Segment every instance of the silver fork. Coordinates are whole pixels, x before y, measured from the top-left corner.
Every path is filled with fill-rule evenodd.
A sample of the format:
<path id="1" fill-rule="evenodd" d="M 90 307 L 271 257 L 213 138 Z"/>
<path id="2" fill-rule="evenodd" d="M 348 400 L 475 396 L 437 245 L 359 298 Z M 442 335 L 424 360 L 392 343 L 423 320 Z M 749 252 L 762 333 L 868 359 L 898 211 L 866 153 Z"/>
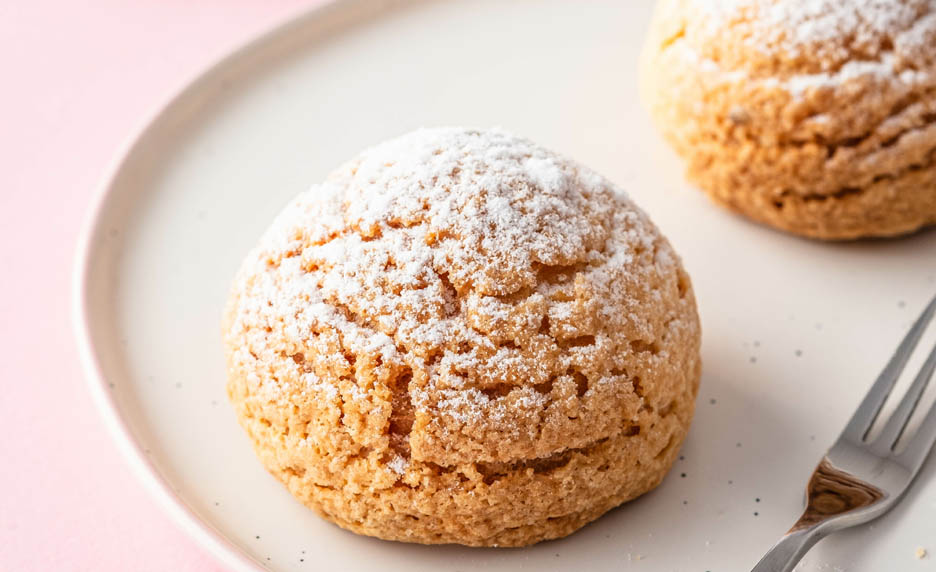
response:
<path id="1" fill-rule="evenodd" d="M 842 433 L 817 466 L 807 486 L 807 505 L 802 515 L 789 531 L 773 546 L 751 572 L 790 572 L 815 543 L 832 532 L 868 522 L 882 515 L 896 505 L 919 471 L 936 439 L 936 405 L 931 407 L 916 433 L 899 454 L 894 450 L 936 367 L 936 346 L 932 349 L 912 384 L 878 436 L 868 441 L 868 434 L 898 378 L 936 311 L 935 297 L 919 317 L 850 420 Z"/>

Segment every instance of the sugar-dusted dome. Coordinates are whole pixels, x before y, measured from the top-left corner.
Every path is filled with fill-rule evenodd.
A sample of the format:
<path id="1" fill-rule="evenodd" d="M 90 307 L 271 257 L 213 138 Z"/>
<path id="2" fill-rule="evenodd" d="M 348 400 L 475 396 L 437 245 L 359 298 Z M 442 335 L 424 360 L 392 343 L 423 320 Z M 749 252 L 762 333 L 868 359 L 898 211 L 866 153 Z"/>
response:
<path id="1" fill-rule="evenodd" d="M 688 176 L 718 202 L 763 223 L 805 236 L 830 239 L 899 235 L 936 222 L 936 0 L 660 0 L 642 57 L 641 86 L 644 100 L 665 137 L 688 162 Z"/>
<path id="2" fill-rule="evenodd" d="M 689 427 L 699 378 L 699 325 L 690 282 L 669 244 L 640 210 L 600 175 L 529 142 L 498 130 L 432 129 L 418 131 L 369 149 L 289 204 L 245 261 L 235 281 L 225 321 L 230 397 L 263 462 L 300 500 L 343 527 L 384 538 L 429 543 L 522 545 L 567 534 L 609 509 L 652 488 L 662 479 Z"/>

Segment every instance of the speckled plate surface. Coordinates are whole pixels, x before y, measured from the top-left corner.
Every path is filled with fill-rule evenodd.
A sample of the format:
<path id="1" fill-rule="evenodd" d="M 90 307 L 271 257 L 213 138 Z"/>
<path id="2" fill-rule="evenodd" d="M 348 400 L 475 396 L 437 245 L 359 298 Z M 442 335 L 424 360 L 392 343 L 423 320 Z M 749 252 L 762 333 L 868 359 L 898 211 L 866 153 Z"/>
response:
<path id="1" fill-rule="evenodd" d="M 936 290 L 936 231 L 899 240 L 840 244 L 811 243 L 756 226 L 718 209 L 680 179 L 682 167 L 656 135 L 637 101 L 635 67 L 651 2 L 536 0 L 450 0 L 399 2 L 345 0 L 314 11 L 246 47 L 208 72 L 163 109 L 117 162 L 80 248 L 76 280 L 76 325 L 92 387 L 111 430 L 144 483 L 182 526 L 233 569 L 452 570 L 558 569 L 719 571 L 748 569 L 799 514 L 805 482 L 826 446 L 831 443 L 918 311 Z M 421 125 L 501 126 L 581 160 L 625 187 L 670 237 L 693 277 L 703 320 L 705 369 L 695 424 L 673 471 L 658 490 L 613 512 L 569 538 L 525 549 L 497 550 L 411 546 L 358 537 L 326 523 L 298 504 L 257 462 L 226 401 L 219 321 L 229 283 L 241 258 L 286 201 L 364 147 Z M 801 570 L 934 570 L 936 559 L 915 557 L 918 546 L 936 553 L 936 462 L 929 463 L 905 501 L 884 520 L 822 541 L 807 557 Z"/>

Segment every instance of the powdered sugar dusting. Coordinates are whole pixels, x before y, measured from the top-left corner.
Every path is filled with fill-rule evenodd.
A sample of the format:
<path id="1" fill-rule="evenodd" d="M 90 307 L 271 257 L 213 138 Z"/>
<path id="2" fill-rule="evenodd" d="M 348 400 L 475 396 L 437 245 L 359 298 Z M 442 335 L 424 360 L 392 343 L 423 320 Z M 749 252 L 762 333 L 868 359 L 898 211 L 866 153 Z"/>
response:
<path id="1" fill-rule="evenodd" d="M 622 374 L 611 374 L 612 354 L 628 355 L 627 339 L 603 332 L 626 332 L 651 340 L 661 336 L 661 324 L 635 309 L 661 300 L 660 287 L 675 293 L 679 261 L 647 218 L 610 182 L 580 165 L 505 132 L 450 128 L 421 130 L 367 150 L 287 206 L 245 262 L 235 282 L 229 338 L 237 363 L 262 373 L 247 381 L 274 402 L 302 390 L 338 403 L 358 402 L 366 415 L 390 415 L 390 407 L 376 407 L 375 387 L 400 392 L 394 381 L 407 372 L 405 390 L 417 419 L 428 419 L 428 426 L 468 434 L 486 427 L 530 427 L 515 438 L 535 442 L 538 425 L 552 402 L 551 390 L 589 395 L 584 372 L 602 386 L 606 401 L 615 391 L 633 394 L 632 384 L 623 380 L 616 389 L 606 379 L 623 379 Z M 414 457 L 431 446 L 430 442 L 410 439 Z M 403 455 L 389 461 L 394 472 L 403 473 Z M 669 320 L 670 336 L 680 327 L 698 327 Z M 656 358 L 649 356 L 640 367 L 651 367 Z M 569 416 L 557 410 L 554 414 L 569 424 Z"/>
<path id="2" fill-rule="evenodd" d="M 936 4 L 931 0 L 853 0 L 846 2 L 835 0 L 690 0 L 707 20 L 707 24 L 715 29 L 743 22 L 750 26 L 750 42 L 754 45 L 781 45 L 786 51 L 794 53 L 808 47 L 827 45 L 838 46 L 845 43 L 855 49 L 874 49 L 881 44 L 881 39 L 912 28 L 915 22 L 924 15 L 933 11 Z"/>
<path id="3" fill-rule="evenodd" d="M 839 88 L 857 80 L 917 85 L 936 82 L 932 69 L 936 44 L 936 0 L 858 0 L 846 2 L 835 0 L 690 0 L 691 14 L 686 20 L 687 32 L 670 47 L 724 83 L 758 82 L 767 87 L 781 87 L 797 98 L 812 89 Z M 727 42 L 723 51 L 701 48 Z M 757 69 L 748 69 L 745 59 L 755 65 Z"/>
<path id="4" fill-rule="evenodd" d="M 835 43 L 844 37 L 850 37 L 852 44 L 859 46 L 872 45 L 896 31 L 908 29 L 919 14 L 920 9 L 926 2 L 907 2 L 903 0 L 852 0 L 845 2 L 834 0 L 810 0 L 765 2 L 761 0 L 754 3 L 758 10 L 758 18 L 764 28 L 784 35 L 787 44 L 792 49 L 798 46 L 810 46 L 820 44 Z M 745 0 L 728 0 L 737 4 L 743 4 Z"/>
<path id="5" fill-rule="evenodd" d="M 403 475 L 406 471 L 408 465 L 408 461 L 404 458 L 398 455 L 390 460 L 387 465 L 390 470 L 399 475 Z"/>

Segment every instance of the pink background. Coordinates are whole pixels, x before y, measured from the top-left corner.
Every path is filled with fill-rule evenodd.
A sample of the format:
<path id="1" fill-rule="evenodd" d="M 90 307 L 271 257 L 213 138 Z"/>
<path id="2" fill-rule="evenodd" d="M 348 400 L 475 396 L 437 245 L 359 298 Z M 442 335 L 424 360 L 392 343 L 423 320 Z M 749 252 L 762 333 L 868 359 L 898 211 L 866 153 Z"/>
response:
<path id="1" fill-rule="evenodd" d="M 122 142 L 141 127 L 141 120 L 196 74 L 235 46 L 320 0 L 98 0 L 92 3 L 38 0 L 0 3 L 0 352 L 0 570 L 220 570 L 211 557 L 182 534 L 141 488 L 124 463 L 93 406 L 80 369 L 70 327 L 70 281 L 76 238 L 99 180 Z"/>

